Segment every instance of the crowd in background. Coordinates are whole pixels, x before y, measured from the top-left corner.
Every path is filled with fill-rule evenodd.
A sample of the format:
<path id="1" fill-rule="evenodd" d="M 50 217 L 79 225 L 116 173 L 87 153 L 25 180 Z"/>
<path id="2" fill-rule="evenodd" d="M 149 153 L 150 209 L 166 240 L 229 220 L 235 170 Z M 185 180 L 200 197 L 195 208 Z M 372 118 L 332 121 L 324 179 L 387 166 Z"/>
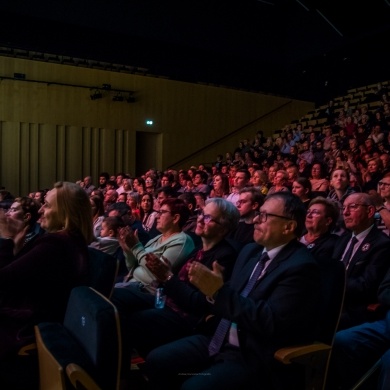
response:
<path id="1" fill-rule="evenodd" d="M 374 113 L 366 105 L 352 108 L 347 100 L 336 114 L 333 101 L 318 115 L 328 118 L 320 130 L 300 124 L 290 125 L 271 137 L 265 137 L 262 130 L 257 131 L 253 138 L 240 140 L 235 150 L 217 155 L 215 161 L 185 168 L 160 171 L 152 168 L 138 176 L 123 172 L 112 174 L 102 171 L 96 179 L 88 175 L 76 182 L 57 185 L 52 190 L 41 189 L 17 198 L 5 189 L 0 190 L 0 253 L 8 253 L 9 259 L 0 264 L 0 275 L 6 279 L 7 269 L 32 256 L 38 242 L 45 249 L 48 242 L 41 228 L 62 238 L 65 228 L 65 218 L 56 205 L 57 218 L 52 219 L 52 204 L 61 204 L 62 185 L 75 195 L 80 191 L 92 208 L 88 228 L 92 224 L 93 235 L 84 234 L 83 243 L 118 257 L 121 263 L 112 299 L 119 310 L 123 327 L 124 359 L 129 359 L 134 347 L 145 357 L 151 352 L 149 377 L 155 388 L 159 388 L 159 353 L 165 352 L 163 344 L 179 342 L 178 337 L 188 337 L 210 307 L 209 295 L 221 302 L 223 298 L 206 293 L 211 286 L 204 285 L 198 273 L 214 280 L 225 299 L 230 292 L 222 287 L 223 282 L 234 278 L 233 266 L 236 259 L 243 268 L 252 251 L 269 253 L 273 263 L 290 256 L 305 270 L 310 269 L 311 276 L 294 287 L 313 314 L 299 319 L 295 336 L 302 332 L 302 319 L 306 325 L 315 321 L 314 304 L 317 273 L 312 268 L 312 256 L 322 268 L 331 258 L 344 263 L 347 274 L 346 296 L 338 331 L 345 332 L 375 320 L 365 308 L 378 300 L 377 290 L 387 281 L 390 216 L 390 114 L 387 90 L 378 84 L 377 96 L 381 103 Z M 284 336 L 274 331 L 279 326 L 289 326 L 295 315 L 292 302 L 281 317 L 288 313 L 283 321 L 275 315 L 275 326 L 265 329 L 271 340 L 275 337 L 274 349 Z M 158 284 L 164 285 L 170 295 L 167 302 L 168 311 L 154 309 L 154 295 Z M 166 316 L 159 326 L 161 330 L 169 317 L 170 326 L 154 338 L 148 324 L 161 321 L 162 312 Z M 273 309 L 271 302 L 280 292 L 275 286 L 265 293 L 260 285 L 259 294 Z M 346 389 L 357 378 L 350 372 L 347 377 L 334 375 L 338 386 L 344 381 Z M 229 344 L 235 354 L 242 340 L 238 340 L 237 330 L 232 329 Z M 269 320 L 270 312 L 263 308 L 257 312 L 259 324 Z M 291 268 L 278 275 L 283 279 L 290 271 L 297 281 L 305 273 Z M 246 366 L 234 369 L 248 377 L 259 375 Z M 243 330 L 251 337 L 262 337 L 246 323 Z M 254 353 L 247 361 L 257 361 L 254 356 L 265 351 L 253 351 L 252 345 L 245 345 L 246 350 Z M 350 335 L 338 332 L 340 346 Z M 183 304 L 187 294 L 191 302 L 196 299 L 196 306 Z M 21 239 L 15 229 L 22 226 L 22 220 L 25 225 Z M 307 290 L 302 294 L 303 285 L 314 293 L 310 298 Z M 379 356 L 389 348 L 385 341 Z M 216 260 L 223 264 L 222 269 L 214 265 Z M 76 227 L 68 230 L 72 239 Z M 307 330 L 299 337 L 310 337 Z M 335 358 L 343 355 L 336 349 Z M 297 343 L 297 338 L 285 342 Z M 271 377 L 281 368 L 277 366 Z M 138 334 L 136 341 L 131 332 Z"/>

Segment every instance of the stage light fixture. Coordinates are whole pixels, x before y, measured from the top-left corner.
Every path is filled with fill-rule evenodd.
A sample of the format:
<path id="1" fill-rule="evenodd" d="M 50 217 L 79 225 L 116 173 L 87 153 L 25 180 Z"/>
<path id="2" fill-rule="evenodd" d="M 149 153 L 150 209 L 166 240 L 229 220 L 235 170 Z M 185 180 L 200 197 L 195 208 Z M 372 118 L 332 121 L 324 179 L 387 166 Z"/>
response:
<path id="1" fill-rule="evenodd" d="M 124 98 L 121 93 L 119 93 L 115 95 L 112 100 L 115 101 L 123 101 L 124 99 Z"/>
<path id="2" fill-rule="evenodd" d="M 95 100 L 103 98 L 102 97 L 102 93 L 98 90 L 97 90 L 92 94 L 90 96 L 91 100 Z"/>

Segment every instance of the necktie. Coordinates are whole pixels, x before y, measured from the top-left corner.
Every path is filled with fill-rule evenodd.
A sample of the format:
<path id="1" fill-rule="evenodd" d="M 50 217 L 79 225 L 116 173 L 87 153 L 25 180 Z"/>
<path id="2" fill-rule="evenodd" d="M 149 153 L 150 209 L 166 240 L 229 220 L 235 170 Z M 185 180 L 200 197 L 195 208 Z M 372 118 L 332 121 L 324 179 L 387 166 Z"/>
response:
<path id="1" fill-rule="evenodd" d="M 355 247 L 355 245 L 358 241 L 359 240 L 355 237 L 357 236 L 353 236 L 350 241 L 350 245 L 349 245 L 348 249 L 343 258 L 343 262 L 346 267 L 347 267 L 351 259 L 354 247 Z"/>
<path id="2" fill-rule="evenodd" d="M 230 327 L 232 321 L 222 318 L 210 342 L 209 347 L 209 355 L 212 356 L 219 352 L 222 345 Z M 264 252 L 257 263 L 255 268 L 245 287 L 240 295 L 246 297 L 250 293 L 263 270 L 266 262 L 269 258 L 267 252 Z"/>

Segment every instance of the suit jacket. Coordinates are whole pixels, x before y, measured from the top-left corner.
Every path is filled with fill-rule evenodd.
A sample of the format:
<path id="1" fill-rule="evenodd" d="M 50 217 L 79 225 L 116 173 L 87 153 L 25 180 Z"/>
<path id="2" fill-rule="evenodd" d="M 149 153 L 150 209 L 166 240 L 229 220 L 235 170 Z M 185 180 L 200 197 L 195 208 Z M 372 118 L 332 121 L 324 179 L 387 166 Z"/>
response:
<path id="1" fill-rule="evenodd" d="M 360 243 L 359 247 L 351 259 L 346 274 L 346 288 L 343 311 L 339 329 L 355 326 L 364 322 L 372 321 L 372 315 L 367 309 L 368 304 L 377 302 L 378 298 L 378 289 L 390 265 L 389 257 L 390 245 L 390 238 L 384 234 L 374 225 L 369 233 L 364 240 Z M 341 261 L 343 253 L 353 233 L 349 232 L 341 236 L 338 244 L 335 249 L 333 257 Z"/>
<path id="2" fill-rule="evenodd" d="M 215 313 L 236 323 L 241 350 L 246 361 L 255 369 L 261 365 L 268 372 L 273 376 L 273 381 L 281 381 L 286 370 L 273 357 L 274 352 L 282 346 L 294 345 L 313 341 L 315 337 L 315 330 L 317 326 L 320 297 L 320 273 L 318 265 L 306 247 L 296 240 L 291 240 L 269 264 L 263 276 L 257 282 L 247 297 L 243 297 L 239 294 L 244 288 L 261 254 L 261 247 L 256 244 L 248 244 L 241 251 L 235 265 L 231 280 L 220 289 L 216 297 L 214 305 Z"/>
<path id="3" fill-rule="evenodd" d="M 315 240 L 311 243 L 307 245 L 308 250 L 311 252 L 315 259 L 321 266 L 326 264 L 332 257 L 335 248 L 338 243 L 339 236 L 331 233 L 327 233 L 322 235 Z"/>

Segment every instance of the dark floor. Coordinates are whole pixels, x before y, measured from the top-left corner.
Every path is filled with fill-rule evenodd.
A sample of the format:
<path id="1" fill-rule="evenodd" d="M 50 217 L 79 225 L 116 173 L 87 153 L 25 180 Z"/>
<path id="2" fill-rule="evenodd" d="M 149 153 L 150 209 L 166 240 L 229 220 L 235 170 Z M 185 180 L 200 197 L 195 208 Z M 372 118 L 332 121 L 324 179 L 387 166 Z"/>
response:
<path id="1" fill-rule="evenodd" d="M 132 368 L 126 380 L 121 381 L 121 383 L 120 390 L 147 390 L 149 389 L 147 381 L 144 376 L 142 368 L 142 364 L 138 364 L 140 365 L 132 365 Z"/>

